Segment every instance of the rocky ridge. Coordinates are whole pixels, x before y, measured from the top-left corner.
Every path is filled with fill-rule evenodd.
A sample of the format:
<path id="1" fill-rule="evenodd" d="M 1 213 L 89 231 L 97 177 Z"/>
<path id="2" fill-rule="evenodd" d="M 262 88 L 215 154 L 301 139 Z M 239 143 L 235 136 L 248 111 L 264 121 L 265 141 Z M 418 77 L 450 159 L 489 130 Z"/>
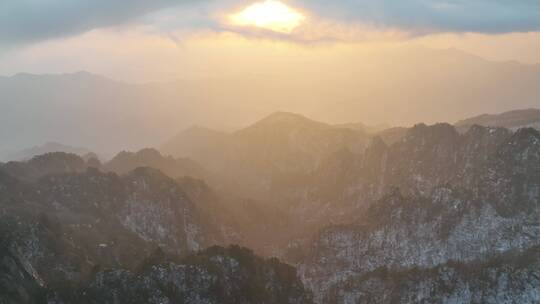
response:
<path id="1" fill-rule="evenodd" d="M 512 135 L 501 129 L 474 128 L 464 135 L 459 135 L 445 126 L 443 146 L 428 144 L 430 138 L 442 138 L 422 131 L 420 137 L 410 134 L 399 144 L 390 146 L 406 156 L 400 166 L 390 165 L 390 175 L 384 177 L 395 181 L 388 184 L 394 187 L 385 197 L 374 203 L 353 224 L 332 226 L 324 229 L 316 239 L 310 252 L 300 267 L 307 285 L 318 291 L 317 300 L 321 301 L 327 291 L 338 288 L 351 277 L 359 277 L 384 266 L 393 271 L 401 271 L 412 268 L 431 268 L 452 261 L 471 263 L 493 258 L 512 250 L 521 252 L 540 244 L 540 202 L 538 193 L 540 188 L 540 133 L 532 129 L 522 129 Z M 417 149 L 412 151 L 403 149 L 411 139 Z M 423 155 L 421 159 L 414 159 L 418 154 Z M 435 126 L 435 134 L 442 131 Z M 396 178 L 401 176 L 409 177 L 404 179 Z"/>

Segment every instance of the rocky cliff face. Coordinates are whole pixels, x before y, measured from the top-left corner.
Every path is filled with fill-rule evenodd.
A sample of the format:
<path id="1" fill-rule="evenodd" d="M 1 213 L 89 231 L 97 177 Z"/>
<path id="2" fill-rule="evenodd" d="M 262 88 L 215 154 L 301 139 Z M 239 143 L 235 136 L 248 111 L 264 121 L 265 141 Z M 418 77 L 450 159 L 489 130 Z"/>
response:
<path id="1" fill-rule="evenodd" d="M 16 247 L 11 246 L 6 240 L 2 240 L 0 244 L 0 303 L 11 304 L 46 304 L 46 291 L 44 287 L 44 283 L 39 277 L 35 269 L 28 262 L 21 258 L 21 254 Z"/>
<path id="2" fill-rule="evenodd" d="M 332 154 L 322 162 L 314 173 L 295 186 L 292 191 L 284 190 L 281 194 L 284 201 L 288 202 L 288 212 L 297 220 L 297 226 L 290 230 L 297 234 L 292 237 L 291 243 L 300 242 L 305 244 L 320 228 L 328 225 L 345 224 L 359 221 L 369 206 L 374 204 L 397 188 L 406 196 L 429 196 L 435 187 L 456 184 L 481 168 L 503 143 L 511 137 L 512 133 L 505 129 L 474 127 L 464 134 L 459 134 L 452 125 L 444 124 L 429 126 L 421 124 L 410 129 L 402 139 L 389 146 L 378 137 L 374 137 L 363 153 L 343 149 Z"/>
<path id="3" fill-rule="evenodd" d="M 444 131 L 444 142 L 439 141 L 438 129 L 433 137 L 420 129 L 422 136 L 406 137 L 402 142 L 389 148 L 388 157 L 382 155 L 380 159 L 392 160 L 392 153 L 401 153 L 401 165 L 390 165 L 383 176 L 387 182 L 383 187 L 398 186 L 382 199 L 372 204 L 353 225 L 334 226 L 324 229 L 314 243 L 310 253 L 301 266 L 305 281 L 317 294 L 319 303 L 329 290 L 339 290 L 341 285 L 352 277 L 364 275 L 384 266 L 391 271 L 401 271 L 415 267 L 430 268 L 452 261 L 467 263 L 493 258 L 510 250 L 525 251 L 540 243 L 540 196 L 540 133 L 531 129 L 523 129 L 510 136 L 503 130 L 474 128 L 462 137 L 450 129 Z M 412 150 L 405 147 L 418 147 Z"/>
<path id="4" fill-rule="evenodd" d="M 511 133 L 505 129 L 487 128 L 477 126 L 472 128 L 465 134 L 461 135 L 451 126 L 447 124 L 428 126 L 421 124 L 409 130 L 401 140 L 391 145 L 387 145 L 379 138 L 375 137 L 364 153 L 353 153 L 346 150 L 335 154 L 320 166 L 318 171 L 314 175 L 318 177 L 306 186 L 307 192 L 302 202 L 305 205 L 313 202 L 338 204 L 340 208 L 362 208 L 368 206 L 385 195 L 393 188 L 398 187 L 405 194 L 429 194 L 434 187 L 457 180 L 467 172 L 471 171 L 480 166 L 491 156 L 504 141 L 510 139 Z"/>
<path id="5" fill-rule="evenodd" d="M 0 191 L 3 195 L 0 201 L 0 226 L 3 238 L 10 240 L 19 247 L 22 255 L 37 271 L 47 284 L 55 286 L 70 286 L 84 280 L 100 267 L 132 267 L 157 247 L 174 254 L 183 255 L 196 251 L 210 244 L 210 239 L 214 240 L 219 237 L 206 232 L 212 230 L 202 223 L 197 206 L 187 197 L 176 182 L 156 170 L 140 168 L 122 177 L 92 169 L 85 172 L 49 175 L 34 183 L 21 182 L 6 174 L 0 174 Z"/>

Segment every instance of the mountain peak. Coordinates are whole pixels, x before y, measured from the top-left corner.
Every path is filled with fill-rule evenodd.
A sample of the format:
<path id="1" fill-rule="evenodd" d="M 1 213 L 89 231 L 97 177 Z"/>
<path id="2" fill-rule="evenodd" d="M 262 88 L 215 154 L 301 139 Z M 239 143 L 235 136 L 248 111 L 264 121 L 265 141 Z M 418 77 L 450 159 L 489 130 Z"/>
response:
<path id="1" fill-rule="evenodd" d="M 432 137 L 436 139 L 447 138 L 453 138 L 459 135 L 456 129 L 452 125 L 445 123 L 439 123 L 434 125 L 428 126 L 422 123 L 416 125 L 409 130 L 406 136 L 407 139 L 417 138 Z"/>
<path id="2" fill-rule="evenodd" d="M 522 128 L 515 132 L 515 133 L 512 137 L 512 141 L 517 142 L 526 142 L 530 144 L 536 144 L 540 142 L 540 132 L 533 128 Z"/>
<path id="3" fill-rule="evenodd" d="M 320 129 L 330 128 L 330 125 L 310 119 L 306 117 L 299 114 L 288 112 L 279 111 L 272 114 L 255 123 L 255 124 L 247 128 L 247 129 L 255 127 L 268 126 L 273 127 L 277 126 L 290 127 L 296 127 L 301 126 L 305 127 L 322 128 Z"/>

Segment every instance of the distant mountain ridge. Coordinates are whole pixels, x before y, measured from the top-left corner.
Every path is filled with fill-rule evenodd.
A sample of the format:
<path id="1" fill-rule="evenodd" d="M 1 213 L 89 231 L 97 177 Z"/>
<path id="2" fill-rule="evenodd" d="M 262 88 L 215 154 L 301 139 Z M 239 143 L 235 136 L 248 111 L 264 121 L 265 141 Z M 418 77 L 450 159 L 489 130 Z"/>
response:
<path id="1" fill-rule="evenodd" d="M 392 125 L 410 125 L 423 121 L 428 123 L 454 121 L 488 110 L 498 112 L 511 108 L 530 108 L 538 105 L 540 66 L 507 63 L 491 62 L 454 50 L 439 51 L 424 49 L 387 51 L 380 54 L 366 54 L 366 58 L 353 63 L 343 63 L 343 69 L 323 67 L 316 70 L 304 70 L 285 75 L 247 75 L 237 78 L 218 77 L 209 79 L 173 81 L 169 83 L 133 84 L 119 82 L 85 72 L 59 75 L 37 75 L 21 74 L 11 77 L 0 77 L 0 138 L 2 149 L 17 150 L 34 145 L 46 138 L 76 146 L 84 146 L 100 155 L 109 157 L 121 150 L 138 150 L 144 147 L 159 145 L 179 131 L 195 124 L 221 129 L 248 125 L 255 118 L 280 110 L 291 112 L 305 111 L 306 115 L 324 121 L 347 121 L 371 123 L 388 122 Z"/>
<path id="2" fill-rule="evenodd" d="M 517 110 L 506 112 L 499 114 L 484 114 L 457 122 L 456 126 L 460 128 L 466 128 L 476 124 L 479 125 L 493 127 L 502 127 L 514 130 L 521 128 L 531 127 L 540 130 L 540 109 L 526 109 L 522 110 Z"/>
<path id="3" fill-rule="evenodd" d="M 62 152 L 76 154 L 80 156 L 84 156 L 93 152 L 88 149 L 80 147 L 74 147 L 55 142 L 48 142 L 40 146 L 37 146 L 19 151 L 14 153 L 9 154 L 4 157 L 4 161 L 24 161 L 29 160 L 34 157 L 40 155 L 56 152 Z"/>
<path id="4" fill-rule="evenodd" d="M 224 187 L 242 184 L 246 194 L 263 193 L 270 193 L 273 187 L 283 187 L 281 177 L 301 178 L 306 174 L 315 170 L 323 160 L 333 153 L 345 148 L 357 152 L 363 150 L 368 142 L 369 136 L 361 131 L 339 127 L 309 119 L 301 115 L 287 112 L 276 112 L 247 127 L 232 133 L 220 133 L 204 129 L 188 129 L 166 143 L 161 149 L 164 154 L 171 154 L 176 157 L 188 157 L 205 164 L 206 168 L 215 173 L 221 175 L 221 179 L 230 184 Z"/>

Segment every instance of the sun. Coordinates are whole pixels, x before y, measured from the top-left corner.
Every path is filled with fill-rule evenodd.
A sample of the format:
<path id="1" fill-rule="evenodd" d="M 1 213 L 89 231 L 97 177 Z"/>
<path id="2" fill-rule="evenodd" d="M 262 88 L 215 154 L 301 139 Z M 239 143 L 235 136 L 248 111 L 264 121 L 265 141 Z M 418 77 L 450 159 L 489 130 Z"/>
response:
<path id="1" fill-rule="evenodd" d="M 238 26 L 248 26 L 266 29 L 276 32 L 288 34 L 298 27 L 306 18 L 304 15 L 283 3 L 275 0 L 266 0 L 266 1 L 254 3 L 240 11 L 229 16 L 229 18 L 232 24 Z"/>

